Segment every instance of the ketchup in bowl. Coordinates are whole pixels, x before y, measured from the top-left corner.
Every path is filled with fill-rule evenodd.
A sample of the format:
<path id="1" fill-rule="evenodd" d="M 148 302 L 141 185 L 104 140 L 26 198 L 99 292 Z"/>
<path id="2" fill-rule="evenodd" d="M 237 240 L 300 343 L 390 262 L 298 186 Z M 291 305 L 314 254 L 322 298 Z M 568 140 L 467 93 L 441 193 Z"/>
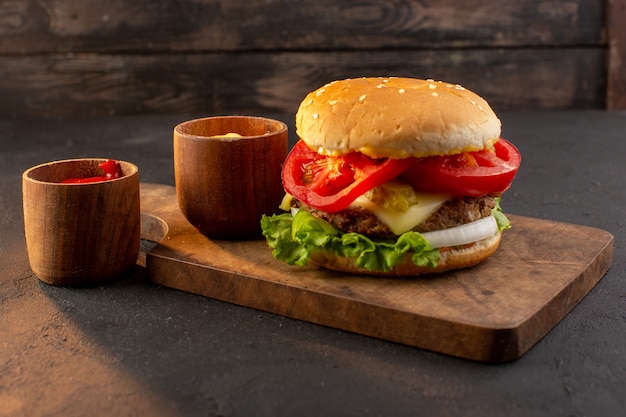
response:
<path id="1" fill-rule="evenodd" d="M 61 181 L 63 183 L 87 183 L 103 181 L 119 178 L 123 175 L 122 173 L 120 164 L 116 160 L 109 159 L 99 165 L 106 175 L 102 176 L 96 176 L 84 178 L 71 178 Z"/>

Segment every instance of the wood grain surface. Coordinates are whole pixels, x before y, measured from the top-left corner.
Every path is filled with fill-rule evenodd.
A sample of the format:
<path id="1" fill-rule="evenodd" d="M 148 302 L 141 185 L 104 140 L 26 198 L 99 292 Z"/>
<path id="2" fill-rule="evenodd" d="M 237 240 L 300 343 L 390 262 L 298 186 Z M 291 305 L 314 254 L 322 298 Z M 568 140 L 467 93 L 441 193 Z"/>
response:
<path id="1" fill-rule="evenodd" d="M 607 109 L 626 109 L 626 24 L 626 0 L 610 0 L 607 4 L 608 59 L 607 104 Z"/>
<path id="2" fill-rule="evenodd" d="M 151 0 L 110 0 L 106 3 L 96 0 L 58 0 L 53 2 L 5 2 L 0 10 L 0 50 L 13 54 L 83 52 L 216 51 L 380 49 L 389 48 L 478 47 L 596 45 L 604 41 L 602 32 L 605 6 L 596 0 L 523 0 L 497 2 L 480 0 L 366 0 L 355 2 L 339 2 L 332 0 L 270 1 L 240 0 L 198 0 L 183 2 L 155 2 Z"/>
<path id="3" fill-rule="evenodd" d="M 586 295 L 608 270 L 612 262 L 614 236 L 601 229 L 510 215 L 513 228 L 505 232 L 499 252 L 477 267 L 429 277 L 406 279 L 385 279 L 341 274 L 311 266 L 302 268 L 291 267 L 274 259 L 264 240 L 240 241 L 211 240 L 198 233 L 184 218 L 178 209 L 174 187 L 154 184 L 142 184 L 141 193 L 145 230 L 149 231 L 147 239 L 163 239 L 146 256 L 146 267 L 149 278 L 154 283 L 236 304 L 361 334 L 477 361 L 502 362 L 519 358 L 542 338 Z M 154 231 L 161 231 L 166 236 L 157 236 Z"/>
<path id="4" fill-rule="evenodd" d="M 297 105 L 306 93 L 334 79 L 372 75 L 435 78 L 461 84 L 483 95 L 497 110 L 530 109 L 603 108 L 607 105 L 607 82 L 611 80 L 613 102 L 620 106 L 623 87 L 624 32 L 617 23 L 607 32 L 605 3 L 593 0 L 519 1 L 494 2 L 477 0 L 335 2 L 330 0 L 293 2 L 236 0 L 179 2 L 63 0 L 52 2 L 5 2 L 0 9 L 0 114 L 14 116 L 110 115 L 165 112 L 215 114 L 279 112 L 295 113 Z M 615 0 L 609 10 L 622 11 L 626 0 Z"/>

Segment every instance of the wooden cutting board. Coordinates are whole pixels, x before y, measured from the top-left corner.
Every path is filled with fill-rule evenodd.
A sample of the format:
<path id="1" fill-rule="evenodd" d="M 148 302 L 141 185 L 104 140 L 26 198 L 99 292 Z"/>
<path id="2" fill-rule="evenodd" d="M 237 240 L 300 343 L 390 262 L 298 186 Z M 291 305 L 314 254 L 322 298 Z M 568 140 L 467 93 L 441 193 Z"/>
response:
<path id="1" fill-rule="evenodd" d="M 609 269 L 613 254 L 613 235 L 603 230 L 582 226 L 510 215 L 513 228 L 506 231 L 499 250 L 485 262 L 473 268 L 422 278 L 377 278 L 342 274 L 311 266 L 303 268 L 289 266 L 274 259 L 264 240 L 232 242 L 211 240 L 200 234 L 188 223 L 179 210 L 174 187 L 142 183 L 142 238 L 161 242 L 147 253 L 145 263 L 149 279 L 154 283 L 232 303 L 365 335 L 473 360 L 488 362 L 502 362 L 519 358 L 552 329 L 593 287 Z"/>

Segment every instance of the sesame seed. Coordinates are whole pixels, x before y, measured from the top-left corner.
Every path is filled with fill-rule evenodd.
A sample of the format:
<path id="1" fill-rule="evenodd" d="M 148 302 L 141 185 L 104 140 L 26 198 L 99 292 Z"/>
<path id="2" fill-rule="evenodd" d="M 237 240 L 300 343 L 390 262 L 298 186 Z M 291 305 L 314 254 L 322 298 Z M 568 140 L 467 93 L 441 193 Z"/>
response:
<path id="1" fill-rule="evenodd" d="M 403 89 L 399 89 L 399 93 L 401 94 L 405 93 L 406 90 L 402 88 Z"/>
<path id="2" fill-rule="evenodd" d="M 365 100 L 366 99 L 366 95 L 365 94 L 359 97 L 359 101 L 361 101 L 361 102 Z"/>
<path id="3" fill-rule="evenodd" d="M 429 89 L 436 89 L 437 87 L 437 85 L 435 84 L 429 84 Z"/>
<path id="4" fill-rule="evenodd" d="M 327 90 L 324 89 L 320 89 L 322 90 L 318 90 L 316 93 L 316 96 L 320 96 L 322 94 Z"/>
<path id="5" fill-rule="evenodd" d="M 481 110 L 482 112 L 483 108 L 481 105 L 480 105 L 478 105 L 479 110 Z"/>
<path id="6" fill-rule="evenodd" d="M 432 96 L 437 97 L 438 95 L 438 93 L 436 92 L 432 92 Z"/>
<path id="7" fill-rule="evenodd" d="M 446 87 L 446 88 L 450 88 L 455 87 L 451 84 L 447 84 Z"/>
<path id="8" fill-rule="evenodd" d="M 425 81 L 430 82 L 434 82 L 434 79 L 428 79 Z"/>
<path id="9" fill-rule="evenodd" d="M 309 106 L 313 103 L 313 99 L 309 99 L 307 103 L 307 106 Z"/>
<path id="10" fill-rule="evenodd" d="M 337 103 L 337 100 L 331 100 L 330 102 L 329 100 L 329 105 L 333 106 L 334 105 Z"/>
<path id="11" fill-rule="evenodd" d="M 465 88 L 458 84 L 456 84 L 455 88 L 458 90 L 465 90 Z"/>
<path id="12" fill-rule="evenodd" d="M 313 113 L 313 119 L 318 119 L 319 118 L 319 114 L 315 113 L 314 115 Z"/>
<path id="13" fill-rule="evenodd" d="M 386 87 L 385 84 L 379 84 L 375 87 L 378 88 L 380 88 L 378 89 Z"/>

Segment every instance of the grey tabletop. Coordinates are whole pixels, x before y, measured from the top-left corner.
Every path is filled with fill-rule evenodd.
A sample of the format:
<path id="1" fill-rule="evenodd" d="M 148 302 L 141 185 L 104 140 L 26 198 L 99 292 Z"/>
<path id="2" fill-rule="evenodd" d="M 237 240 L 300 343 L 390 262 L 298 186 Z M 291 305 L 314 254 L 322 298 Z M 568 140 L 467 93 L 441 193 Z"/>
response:
<path id="1" fill-rule="evenodd" d="M 626 195 L 626 113 L 597 111 L 502 113 L 503 135 L 518 146 L 523 157 L 522 169 L 501 203 L 505 212 L 605 229 L 615 236 L 614 264 L 607 274 L 561 322 L 520 359 L 504 364 L 483 364 L 345 332 L 153 285 L 139 267 L 132 276 L 108 285 L 81 289 L 53 287 L 39 282 L 30 270 L 25 247 L 21 201 L 21 174 L 28 167 L 51 160 L 91 156 L 129 160 L 139 165 L 142 181 L 173 185 L 172 128 L 190 115 L 159 115 L 67 120 L 0 120 L 0 401 L 0 416 L 114 416 L 246 416 L 392 416 L 619 416 L 626 411 L 626 252 L 624 244 Z M 291 140 L 295 142 L 292 115 L 269 115 L 289 123 Z"/>

